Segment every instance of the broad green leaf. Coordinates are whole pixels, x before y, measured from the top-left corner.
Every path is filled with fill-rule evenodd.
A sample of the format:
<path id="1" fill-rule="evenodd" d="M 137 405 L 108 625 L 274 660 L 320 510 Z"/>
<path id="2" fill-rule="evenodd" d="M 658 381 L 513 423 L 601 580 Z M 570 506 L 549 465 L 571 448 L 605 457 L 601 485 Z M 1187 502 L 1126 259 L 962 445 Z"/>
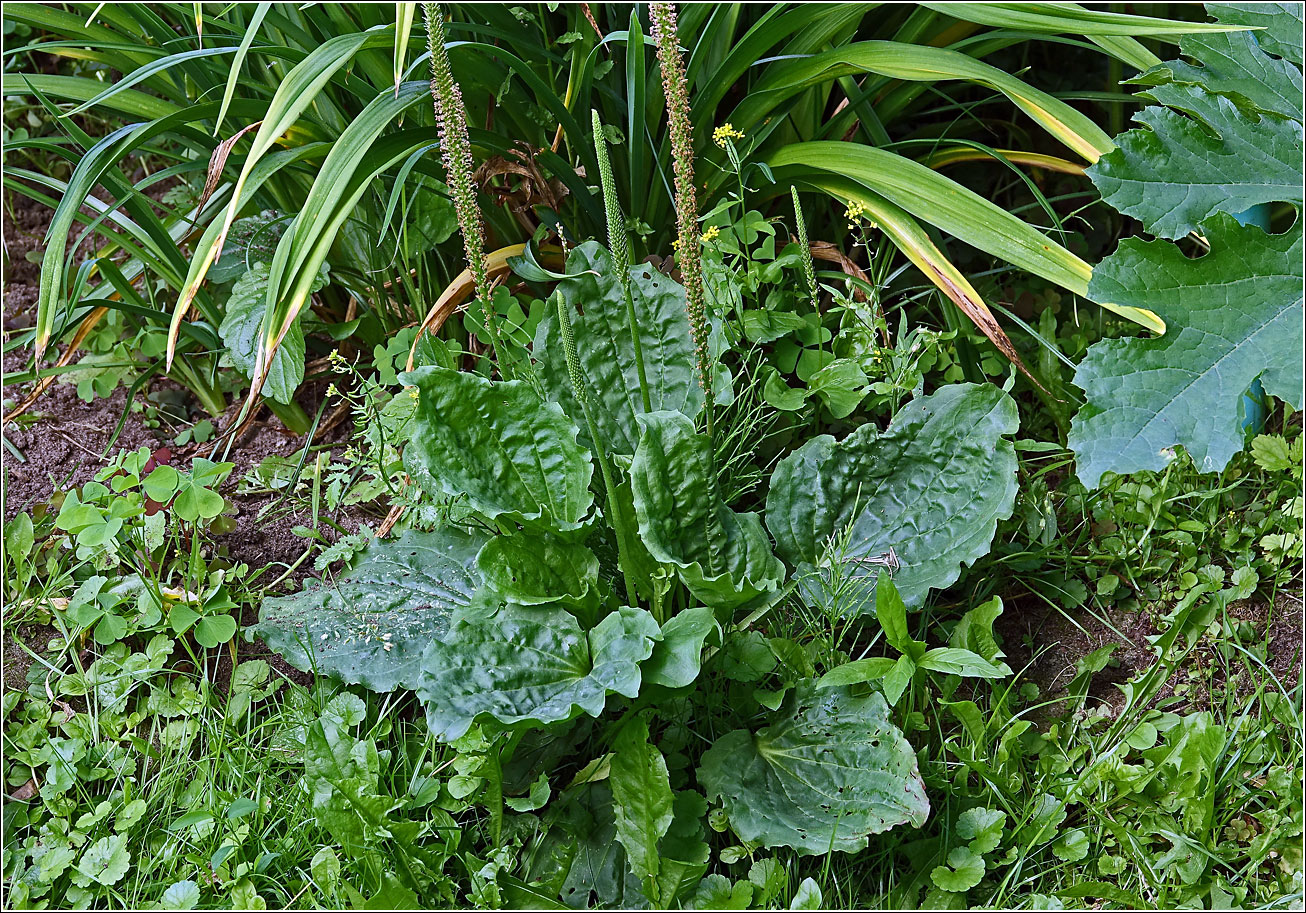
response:
<path id="1" fill-rule="evenodd" d="M 641 539 L 655 559 L 675 565 L 684 583 L 701 602 L 715 608 L 732 609 L 777 588 L 785 573 L 782 563 L 774 556 L 760 519 L 754 513 L 737 513 L 723 503 L 716 491 L 711 439 L 696 433 L 690 419 L 680 413 L 663 411 L 638 416 L 642 433 L 631 468 L 630 475 Z"/>
<path id="2" fill-rule="evenodd" d="M 559 601 L 575 604 L 580 603 L 598 583 L 599 560 L 587 546 L 545 532 L 536 534 L 524 533 L 494 536 L 485 545 L 477 557 L 477 565 L 486 583 L 505 601 L 523 605 L 538 605 Z"/>
<path id="3" fill-rule="evenodd" d="M 975 807 L 963 812 L 958 818 L 955 831 L 959 837 L 969 841 L 968 848 L 979 856 L 997 850 L 1000 843 L 1006 820 L 1006 813 L 997 810 Z"/>
<path id="4" fill-rule="evenodd" d="M 822 910 L 823 896 L 819 886 L 812 877 L 805 877 L 798 887 L 789 905 L 790 910 Z"/>
<path id="5" fill-rule="evenodd" d="M 404 468 L 421 485 L 434 495 L 462 496 L 470 506 L 491 519 L 499 517 L 539 529 L 565 531 L 579 528 L 594 499 L 589 489 L 593 468 L 590 455 L 577 441 L 578 428 L 556 403 L 542 402 L 526 382 L 493 382 L 479 376 L 430 366 L 400 375 L 401 383 L 415 386 L 419 400 L 409 427 L 410 437 L 404 452 Z"/>
<path id="6" fill-rule="evenodd" d="M 336 676 L 347 683 L 363 685 L 378 692 L 417 687 L 422 654 L 430 643 L 446 634 L 454 614 L 470 604 L 479 583 L 474 561 L 486 539 L 448 528 L 429 533 L 409 531 L 394 540 L 372 542 L 353 567 L 341 573 L 338 578 L 290 596 L 266 598 L 259 611 L 259 623 L 251 630 L 297 668 Z"/>
<path id="7" fill-rule="evenodd" d="M 735 833 L 743 840 L 767 846 L 791 846 L 801 854 L 820 854 L 835 850 L 853 852 L 866 848 L 868 836 L 907 822 L 919 828 L 930 810 L 913 749 L 890 721 L 888 707 L 879 693 L 857 698 L 846 688 L 818 691 L 808 682 L 792 690 L 776 722 L 756 733 L 740 729 L 719 738 L 702 758 L 698 774 L 710 797 L 721 799 Z"/>
<path id="8" fill-rule="evenodd" d="M 638 882 L 629 870 L 621 842 L 617 839 L 611 785 L 606 781 L 585 783 L 568 791 L 558 798 L 550 810 L 550 829 L 537 857 L 545 866 L 560 865 L 567 867 L 559 889 L 560 899 L 571 908 L 589 909 L 596 904 L 641 910 L 649 905 Z M 553 875 L 547 868 L 544 874 Z"/>
<path id="9" fill-rule="evenodd" d="M 659 842 L 673 821 L 673 797 L 666 763 L 660 751 L 649 742 L 648 723 L 642 718 L 636 718 L 625 725 L 614 740 L 609 779 L 612 787 L 616 836 L 624 848 L 633 873 L 647 884 L 653 884 L 659 870 Z"/>
<path id="10" fill-rule="evenodd" d="M 570 720 L 583 713 L 596 717 L 602 712 L 607 695 L 614 692 L 634 699 L 641 683 L 639 664 L 651 655 L 659 630 L 651 615 L 643 610 L 625 607 L 609 615 L 587 634 L 572 615 L 557 607 L 520 607 L 509 605 L 490 618 L 459 622 L 444 638 L 432 642 L 423 657 L 417 693 L 426 705 L 428 724 L 433 734 L 445 742 L 458 738 L 477 720 L 492 719 L 505 726 L 543 725 Z"/>
<path id="11" fill-rule="evenodd" d="M 946 866 L 938 866 L 931 872 L 931 878 L 935 885 L 946 891 L 958 893 L 964 892 L 976 886 L 982 878 L 985 870 L 985 864 L 982 858 L 967 847 L 956 847 L 949 852 Z"/>
<path id="12" fill-rule="evenodd" d="M 1011 670 L 1005 665 L 991 663 L 978 654 L 968 650 L 951 647 L 941 647 L 928 650 L 917 662 L 918 667 L 926 670 L 965 677 L 974 677 L 990 679 L 1002 678 L 1010 674 Z"/>
<path id="13" fill-rule="evenodd" d="M 1003 611 L 1003 605 L 1000 597 L 995 596 L 984 603 L 966 612 L 957 623 L 949 637 L 949 645 L 953 647 L 968 650 L 995 664 L 1004 655 L 997 644 L 993 631 L 993 624 Z"/>
<path id="14" fill-rule="evenodd" d="M 304 775 L 316 819 L 350 856 L 361 857 L 383 840 L 394 836 L 390 814 L 402 801 L 377 789 L 380 761 L 374 741 L 357 741 L 347 734 L 330 731 L 319 721 L 313 721 L 307 728 L 304 755 Z"/>
<path id="15" fill-rule="evenodd" d="M 227 301 L 219 332 L 224 345 L 222 362 L 235 368 L 248 379 L 256 373 L 256 355 L 267 311 L 265 299 L 268 282 L 268 267 L 259 261 L 238 278 Z M 290 403 L 304 377 L 305 363 L 305 340 L 301 324 L 296 320 L 273 356 L 261 394 L 282 403 Z M 314 287 L 315 291 L 326 284 L 326 272 L 322 270 Z"/>
<path id="16" fill-rule="evenodd" d="M 852 576 L 869 575 L 875 570 L 853 565 L 852 560 L 876 557 L 894 549 L 902 565 L 892 578 L 908 608 L 919 607 L 929 589 L 947 586 L 957 579 L 962 564 L 969 564 L 987 553 L 998 520 L 1009 516 L 1014 505 L 1016 462 L 1013 444 L 1006 437 L 1019 426 L 1015 403 L 996 386 L 950 385 L 903 406 L 885 431 L 867 423 L 840 442 L 827 435 L 818 436 L 781 461 L 772 477 L 765 518 L 781 558 L 804 574 L 828 561 L 828 543 L 848 530 L 847 547 L 839 556 Z"/>
<path id="17" fill-rule="evenodd" d="M 1240 226 L 1230 216 L 1220 215 L 1202 225 L 1213 249 L 1197 259 L 1188 259 L 1178 246 L 1162 240 L 1127 239 L 1094 272 L 1094 289 L 1117 300 L 1155 309 L 1168 323 L 1167 334 L 1157 339 L 1114 338 L 1093 344 L 1077 369 L 1073 382 L 1085 391 L 1086 403 L 1074 420 L 1067 443 L 1077 454 L 1079 478 L 1090 488 L 1098 486 L 1103 473 L 1163 469 L 1175 456 L 1175 446 L 1183 445 L 1201 472 L 1218 472 L 1245 443 L 1238 415 L 1242 395 L 1258 376 L 1267 392 L 1301 409 L 1303 324 L 1302 230 L 1300 223 L 1282 235 L 1268 235 L 1255 226 Z"/>
<path id="18" fill-rule="evenodd" d="M 1300 65 L 1306 62 L 1303 53 L 1303 5 L 1295 2 L 1237 2 L 1217 3 L 1205 3 L 1206 11 L 1216 17 L 1222 24 L 1250 26 L 1260 29 L 1254 33 L 1259 47 L 1266 52 L 1289 60 Z"/>
<path id="19" fill-rule="evenodd" d="M 1199 67 L 1182 60 L 1173 60 L 1158 65 L 1127 82 L 1134 85 L 1153 86 L 1172 84 L 1199 86 L 1214 94 L 1227 96 L 1241 108 L 1252 106 L 1262 111 L 1301 121 L 1303 110 L 1303 80 L 1301 70 L 1286 60 L 1273 58 L 1259 51 L 1256 34 L 1248 31 L 1187 36 L 1179 43 L 1184 56 L 1202 61 Z"/>
<path id="20" fill-rule="evenodd" d="M 925 2 L 920 5 L 955 18 L 995 27 L 1037 32 L 1064 33 L 1075 35 L 1138 37 L 1181 35 L 1196 32 L 1203 33 L 1230 27 L 1211 23 L 1182 21 L 1087 9 L 1073 3 L 987 2 L 983 3 Z M 1208 11 L 1215 4 L 1207 4 Z"/>
<path id="21" fill-rule="evenodd" d="M 816 688 L 823 689 L 848 686 L 872 681 L 885 677 L 894 667 L 897 661 L 888 657 L 871 657 L 845 663 L 830 670 L 819 679 Z"/>
<path id="22" fill-rule="evenodd" d="M 1139 219 L 1148 232 L 1167 238 L 1181 238 L 1215 213 L 1237 215 L 1258 204 L 1277 201 L 1303 202 L 1300 151 L 1303 145 L 1303 124 L 1286 118 L 1241 111 L 1230 98 L 1212 94 L 1195 85 L 1168 85 L 1151 89 L 1148 94 L 1172 107 L 1149 106 L 1132 118 L 1144 127 L 1118 136 L 1118 147 L 1087 171 L 1105 201 L 1121 212 Z M 1090 286 L 1089 298 L 1105 294 L 1098 286 Z"/>
<path id="23" fill-rule="evenodd" d="M 701 657 L 704 641 L 719 627 L 711 608 L 700 606 L 683 610 L 666 622 L 661 629 L 661 639 L 655 644 L 652 656 L 641 666 L 644 681 L 672 688 L 686 687 L 697 678 L 701 668 Z"/>
<path id="24" fill-rule="evenodd" d="M 585 242 L 571 253 L 565 266 L 570 276 L 558 284 L 571 311 L 578 358 L 590 394 L 591 406 L 601 446 L 612 453 L 633 454 L 639 437 L 635 417 L 643 411 L 636 363 L 626 307 L 610 253 L 595 242 Z M 647 264 L 638 264 L 630 269 L 632 298 L 638 322 L 652 409 L 680 412 L 694 419 L 703 408 L 704 397 L 696 379 L 694 350 L 687 317 L 684 287 Z M 555 314 L 548 311 L 537 329 L 533 349 L 544 391 L 580 424 L 585 419 L 574 399 Z"/>

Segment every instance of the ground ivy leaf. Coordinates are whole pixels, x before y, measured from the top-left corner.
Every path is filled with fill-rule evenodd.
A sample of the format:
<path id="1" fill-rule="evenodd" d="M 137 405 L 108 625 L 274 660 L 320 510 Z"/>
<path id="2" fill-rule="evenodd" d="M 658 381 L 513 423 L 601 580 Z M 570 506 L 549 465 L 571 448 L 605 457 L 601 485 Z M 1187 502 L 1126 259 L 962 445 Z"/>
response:
<path id="1" fill-rule="evenodd" d="M 588 547 L 549 533 L 532 534 L 524 532 L 519 534 L 491 537 L 477 557 L 477 565 L 487 585 L 506 601 L 522 605 L 537 605 L 560 601 L 579 603 L 597 584 L 599 568 L 598 559 Z"/>
<path id="2" fill-rule="evenodd" d="M 602 712 L 607 695 L 614 692 L 633 698 L 640 688 L 639 663 L 649 657 L 660 630 L 650 614 L 640 609 L 624 607 L 606 617 L 590 632 L 583 631 L 575 617 L 559 607 L 522 607 L 507 605 L 491 618 L 460 621 L 444 639 L 431 642 L 422 660 L 418 694 L 426 705 L 428 724 L 437 737 L 448 742 L 460 737 L 475 721 L 491 718 L 503 725 L 544 725 L 569 720 L 583 713 L 596 717 Z"/>
<path id="3" fill-rule="evenodd" d="M 1089 295 L 1153 310 L 1168 323 L 1164 337 L 1107 339 L 1093 345 L 1077 368 L 1073 382 L 1085 391 L 1086 403 L 1074 420 L 1067 444 L 1077 453 L 1079 479 L 1093 489 L 1106 471 L 1121 473 L 1161 469 L 1174 458 L 1176 445 L 1184 446 L 1201 472 L 1220 471 L 1244 444 L 1237 408 L 1243 394 L 1258 376 L 1267 392 L 1301 409 L 1303 317 L 1302 231 L 1300 222 L 1286 234 L 1271 235 L 1222 215 L 1203 225 L 1212 251 L 1189 260 L 1175 244 L 1128 239 L 1094 270 Z"/>
<path id="4" fill-rule="evenodd" d="M 567 258 L 566 270 L 571 276 L 558 284 L 571 311 L 578 357 L 588 386 L 595 423 L 603 447 L 614 453 L 633 454 L 639 438 L 634 416 L 644 412 L 626 305 L 610 253 L 592 240 L 577 247 Z M 704 396 L 696 378 L 694 349 L 689 327 L 683 287 L 648 264 L 638 264 L 630 269 L 632 298 L 640 331 L 641 345 L 652 409 L 677 411 L 694 419 L 703 408 Z M 546 313 L 536 332 L 533 353 L 538 362 L 540 380 L 549 399 L 558 401 L 567 413 L 583 425 L 583 418 L 574 398 L 554 313 Z"/>
<path id="5" fill-rule="evenodd" d="M 642 718 L 636 718 L 624 726 L 614 741 L 609 776 L 613 796 L 616 836 L 624 848 L 633 873 L 648 884 L 657 876 L 659 868 L 659 841 L 671 825 L 673 818 L 673 798 L 667 765 L 660 751 L 649 743 L 648 723 Z"/>
<path id="6" fill-rule="evenodd" d="M 809 569 L 822 561 L 830 538 L 852 526 L 844 560 L 873 557 L 894 549 L 902 565 L 892 578 L 908 608 L 921 605 L 929 589 L 946 586 L 957 580 L 962 563 L 969 564 L 988 552 L 997 521 L 1011 515 L 1016 491 L 1016 458 L 1013 444 L 1003 436 L 1016 431 L 1019 421 L 1014 401 L 994 385 L 948 385 L 903 407 L 883 432 L 868 422 L 838 443 L 829 434 L 816 437 L 781 461 L 772 477 L 765 518 L 780 555 L 793 567 Z M 868 586 L 863 611 L 873 605 L 873 586 Z M 859 570 L 855 574 L 869 577 L 871 571 Z"/>
<path id="7" fill-rule="evenodd" d="M 83 875 L 95 882 L 105 886 L 113 886 L 126 875 L 131 865 L 131 855 L 127 847 L 127 837 L 121 833 L 96 840 L 84 853 L 76 868 Z"/>
<path id="8" fill-rule="evenodd" d="M 691 420 L 679 413 L 663 411 L 637 417 L 643 432 L 631 466 L 631 483 L 641 539 L 655 559 L 675 565 L 683 582 L 700 601 L 712 607 L 732 609 L 776 589 L 784 574 L 784 567 L 773 553 L 760 519 L 754 513 L 737 513 L 724 504 L 715 490 L 711 439 L 696 433 Z"/>
<path id="9" fill-rule="evenodd" d="M 486 538 L 449 528 L 427 533 L 408 531 L 395 540 L 372 542 L 351 568 L 328 581 L 293 595 L 264 599 L 254 633 L 298 668 L 332 674 L 351 684 L 361 684 L 377 692 L 417 687 L 421 657 L 428 645 L 448 631 L 452 614 L 469 605 L 480 582 L 473 563 Z"/>
<path id="10" fill-rule="evenodd" d="M 410 438 L 404 450 L 404 467 L 424 488 L 436 495 L 463 496 L 470 506 L 491 519 L 499 517 L 537 528 L 569 531 L 579 528 L 594 499 L 589 489 L 593 468 L 589 452 L 577 442 L 578 426 L 553 402 L 542 402 L 528 384 L 518 381 L 492 382 L 480 376 L 431 366 L 402 374 L 400 380 L 417 388 L 418 404 L 409 426 Z"/>
<path id="11" fill-rule="evenodd" d="M 957 893 L 965 892 L 979 883 L 985 871 L 985 865 L 983 859 L 967 847 L 956 847 L 949 853 L 947 866 L 938 866 L 931 872 L 931 878 L 936 886 L 946 891 Z"/>
<path id="12" fill-rule="evenodd" d="M 767 846 L 790 846 L 802 854 L 819 854 L 834 850 L 853 852 L 866 848 L 868 836 L 908 822 L 917 827 L 924 823 L 929 807 L 913 749 L 890 719 L 887 704 L 878 692 L 855 698 L 847 687 L 818 691 L 808 681 L 794 688 L 774 723 L 756 733 L 740 729 L 719 738 L 703 756 L 698 774 L 710 797 L 721 799 L 735 832 L 742 840 Z"/>
<path id="13" fill-rule="evenodd" d="M 979 855 L 994 851 L 999 845 L 1006 820 L 1006 814 L 1000 811 L 979 807 L 966 810 L 957 818 L 956 831 L 961 838 L 969 841 L 968 845 L 971 851 Z"/>

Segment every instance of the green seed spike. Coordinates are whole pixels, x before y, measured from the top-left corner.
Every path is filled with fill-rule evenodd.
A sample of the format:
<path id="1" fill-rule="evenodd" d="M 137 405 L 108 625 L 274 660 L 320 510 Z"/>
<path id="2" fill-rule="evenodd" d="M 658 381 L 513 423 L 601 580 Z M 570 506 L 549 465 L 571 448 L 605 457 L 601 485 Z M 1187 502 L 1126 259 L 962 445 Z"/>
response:
<path id="1" fill-rule="evenodd" d="M 819 293 L 807 231 L 800 204 L 797 188 L 791 185 L 791 193 L 799 241 L 801 248 L 801 262 L 812 303 L 816 304 Z"/>
<path id="2" fill-rule="evenodd" d="M 642 349 L 641 335 L 633 300 L 630 275 L 630 256 L 625 219 L 618 200 L 610 161 L 599 115 L 596 110 L 592 110 L 592 119 L 595 149 L 599 165 L 600 180 L 606 215 L 609 248 L 614 260 L 626 307 L 643 408 L 645 412 L 652 412 L 652 406 Z"/>
<path id="3" fill-rule="evenodd" d="M 440 143 L 441 156 L 446 169 L 448 184 L 463 238 L 465 254 L 473 278 L 481 318 L 489 336 L 501 374 L 512 368 L 503 356 L 503 344 L 492 300 L 484 247 L 484 228 L 473 181 L 474 165 L 467 128 L 466 111 L 459 86 L 453 76 L 447 52 L 443 13 L 438 3 L 424 3 L 423 7 L 427 30 L 432 72 L 431 89 Z"/>
<path id="4" fill-rule="evenodd" d="M 601 447 L 576 349 L 569 310 L 561 291 L 554 291 L 552 299 L 557 311 L 567 368 L 574 395 L 582 410 L 594 451 L 598 460 L 606 496 L 606 508 L 610 516 L 617 540 L 618 562 L 621 568 L 630 605 L 637 605 L 637 590 L 628 565 L 628 557 L 631 553 L 629 531 L 624 514 L 616 497 L 612 472 L 607 455 Z"/>

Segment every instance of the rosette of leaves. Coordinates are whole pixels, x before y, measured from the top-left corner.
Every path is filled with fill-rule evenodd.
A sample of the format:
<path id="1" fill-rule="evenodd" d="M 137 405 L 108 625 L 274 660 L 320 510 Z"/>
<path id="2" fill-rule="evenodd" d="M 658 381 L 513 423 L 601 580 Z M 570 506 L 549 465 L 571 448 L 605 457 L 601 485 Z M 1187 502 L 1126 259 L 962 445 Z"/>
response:
<path id="1" fill-rule="evenodd" d="M 1073 381 L 1085 391 L 1086 403 L 1073 422 L 1069 443 L 1078 456 L 1078 475 L 1087 486 L 1096 487 L 1104 473 L 1163 469 L 1183 446 L 1201 471 L 1220 471 L 1244 444 L 1239 403 L 1257 379 L 1267 393 L 1301 409 L 1303 320 L 1302 224 L 1303 46 L 1299 4 L 1207 4 L 1207 10 L 1223 24 L 1257 26 L 1264 30 L 1189 35 L 1181 40 L 1182 58 L 1157 65 L 1130 81 L 1145 86 L 1138 97 L 1154 103 L 1134 116 L 1140 126 L 1116 138 L 1118 146 L 1087 171 L 1108 203 L 1139 221 L 1158 240 L 1127 239 L 1094 270 L 1088 297 L 1153 310 L 1166 322 L 1165 334 L 1157 338 L 1107 339 L 1092 346 L 1078 368 Z M 1257 226 L 1253 208 L 1285 203 L 1295 208 Z M 1190 258 L 1172 239 L 1191 237 L 1201 254 Z M 1266 231 L 1270 221 L 1293 223 L 1279 235 Z"/>

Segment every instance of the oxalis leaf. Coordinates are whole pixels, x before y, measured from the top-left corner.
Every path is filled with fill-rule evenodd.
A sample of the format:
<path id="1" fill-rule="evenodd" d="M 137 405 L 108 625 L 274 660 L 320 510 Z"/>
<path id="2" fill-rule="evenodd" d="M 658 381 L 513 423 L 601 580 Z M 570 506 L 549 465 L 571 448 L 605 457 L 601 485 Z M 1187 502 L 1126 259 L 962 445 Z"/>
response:
<path id="1" fill-rule="evenodd" d="M 570 720 L 583 713 L 598 717 L 610 692 L 633 698 L 638 695 L 641 681 L 639 663 L 649 657 L 660 634 L 656 621 L 642 609 L 624 607 L 608 616 L 589 632 L 584 632 L 575 617 L 559 607 L 522 607 L 507 605 L 490 618 L 459 622 L 444 639 L 432 642 L 423 657 L 417 694 L 426 705 L 428 724 L 435 737 L 449 742 L 459 737 L 477 720 L 493 719 L 504 726 L 545 725 Z"/>
<path id="2" fill-rule="evenodd" d="M 486 538 L 449 528 L 430 533 L 407 531 L 397 539 L 371 543 L 354 566 L 337 579 L 289 596 L 267 598 L 260 607 L 259 624 L 250 630 L 299 669 L 334 675 L 351 684 L 361 684 L 377 692 L 417 687 L 421 658 L 429 643 L 445 634 L 456 611 L 469 605 L 480 582 L 474 561 Z"/>
<path id="3" fill-rule="evenodd" d="M 1213 250 L 1192 260 L 1171 242 L 1127 239 L 1095 271 L 1091 288 L 1116 300 L 1150 308 L 1166 319 L 1167 333 L 1163 337 L 1109 339 L 1093 344 L 1075 372 L 1074 383 L 1085 391 L 1087 402 L 1073 421 L 1067 444 L 1077 453 L 1079 478 L 1090 488 L 1098 486 L 1103 473 L 1161 469 L 1174 458 L 1176 445 L 1184 446 L 1201 472 L 1219 471 L 1244 444 L 1237 407 L 1244 392 L 1258 376 L 1267 392 L 1301 409 L 1303 322 L 1302 232 L 1300 222 L 1287 234 L 1271 235 L 1222 215 L 1202 225 Z"/>
<path id="4" fill-rule="evenodd" d="M 593 470 L 590 453 L 577 442 L 578 427 L 555 403 L 543 403 L 524 381 L 492 382 L 480 376 L 431 366 L 400 375 L 401 383 L 417 387 L 418 403 L 409 427 L 409 440 L 404 452 L 405 470 L 425 488 L 436 495 L 462 496 L 473 509 L 491 519 L 499 517 L 539 529 L 578 530 L 593 501 L 589 486 Z"/>
<path id="5" fill-rule="evenodd" d="M 880 693 L 855 698 L 846 687 L 816 691 L 811 682 L 804 682 L 791 692 L 776 722 L 756 733 L 738 730 L 721 737 L 703 756 L 697 775 L 710 797 L 721 799 L 733 830 L 745 841 L 771 847 L 788 845 L 802 854 L 821 854 L 832 851 L 856 852 L 866 847 L 868 836 L 907 822 L 919 828 L 930 808 L 912 748 L 888 716 L 888 707 Z"/>
<path id="6" fill-rule="evenodd" d="M 631 467 L 631 483 L 641 539 L 655 559 L 675 565 L 683 582 L 697 598 L 710 607 L 732 609 L 777 588 L 785 569 L 773 553 L 759 517 L 752 513 L 737 513 L 724 504 L 715 490 L 711 439 L 696 433 L 692 421 L 680 413 L 663 411 L 638 416 L 642 433 Z"/>
<path id="7" fill-rule="evenodd" d="M 962 563 L 970 564 L 988 552 L 997 521 L 1011 515 L 1016 491 L 1016 458 L 1013 444 L 1005 438 L 1019 427 L 1016 403 L 994 385 L 949 385 L 904 405 L 884 432 L 867 423 L 840 442 L 828 435 L 818 436 L 781 461 L 772 477 L 765 518 L 780 555 L 802 575 L 824 562 L 830 539 L 848 531 L 846 546 L 839 560 L 870 558 L 894 549 L 901 564 L 893 579 L 907 607 L 920 606 L 929 589 L 947 586 L 957 579 Z M 853 611 L 873 611 L 873 585 L 868 583 L 864 599 L 859 599 Z M 853 571 L 870 579 L 872 569 Z"/>
<path id="8" fill-rule="evenodd" d="M 635 416 L 643 411 L 633 341 L 621 288 L 610 253 L 593 241 L 578 246 L 568 257 L 566 267 L 570 275 L 558 285 L 570 307 L 579 361 L 590 393 L 592 411 L 601 446 L 613 453 L 633 454 L 638 438 Z M 632 301 L 640 328 L 640 338 L 652 409 L 678 411 L 694 419 L 703 408 L 704 397 L 696 379 L 694 350 L 687 317 L 684 287 L 644 263 L 630 269 Z M 533 350 L 545 394 L 579 422 L 583 421 L 568 375 L 556 316 L 548 311 L 537 328 Z"/>

